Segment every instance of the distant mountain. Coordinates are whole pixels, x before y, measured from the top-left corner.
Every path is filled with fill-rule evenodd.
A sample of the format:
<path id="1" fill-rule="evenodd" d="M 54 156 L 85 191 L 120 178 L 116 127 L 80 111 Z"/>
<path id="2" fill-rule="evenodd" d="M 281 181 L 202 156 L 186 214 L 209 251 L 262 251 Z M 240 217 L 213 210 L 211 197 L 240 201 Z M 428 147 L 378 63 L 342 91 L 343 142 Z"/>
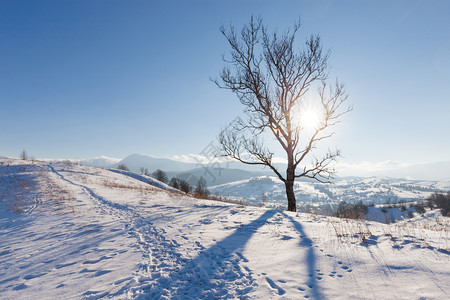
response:
<path id="1" fill-rule="evenodd" d="M 151 172 L 160 169 L 166 172 L 181 172 L 196 168 L 199 166 L 194 163 L 186 163 L 164 158 L 155 158 L 148 156 L 136 154 L 132 154 L 111 166 L 112 168 L 116 168 L 119 164 L 124 164 L 132 171 L 136 172 L 140 172 L 140 168 L 147 168 Z"/>
<path id="2" fill-rule="evenodd" d="M 108 168 L 112 166 L 120 161 L 120 159 L 107 157 L 105 156 L 100 156 L 93 159 L 82 160 L 78 161 L 80 164 L 85 165 L 99 167 L 104 168 Z"/>
<path id="3" fill-rule="evenodd" d="M 417 179 L 438 180 L 450 180 L 450 161 L 442 161 L 440 162 L 436 162 L 416 164 L 408 166 L 385 171 L 374 172 L 373 176 L 387 176 L 395 178 Z"/>
<path id="4" fill-rule="evenodd" d="M 352 164 L 343 163 L 337 165 L 338 173 L 341 176 L 348 176 L 371 177 L 371 176 L 382 177 L 400 178 L 414 180 L 450 180 L 450 161 L 444 161 L 421 163 L 406 163 L 395 161 L 385 161 L 383 162 L 374 163 L 368 162 L 364 162 Z"/>
<path id="5" fill-rule="evenodd" d="M 166 172 L 170 178 L 175 177 L 186 179 L 192 184 L 196 183 L 199 177 L 203 176 L 207 181 L 208 186 L 227 183 L 262 175 L 274 176 L 270 169 L 252 165 L 246 165 L 235 161 L 217 163 L 215 160 L 208 164 L 185 162 L 164 158 L 156 158 L 144 155 L 133 154 L 121 160 L 105 157 L 98 157 L 94 159 L 81 161 L 84 164 L 106 168 L 116 168 L 120 164 L 124 164 L 133 172 L 140 173 L 140 168 L 147 168 L 150 173 L 154 172 L 157 168 Z M 344 174 L 350 176 L 367 177 L 371 176 L 382 177 L 387 177 L 420 180 L 445 180 L 450 179 L 450 161 L 416 164 L 406 166 L 398 165 L 388 165 L 383 167 L 383 170 L 371 171 L 367 168 L 356 168 L 348 167 L 344 170 L 340 171 L 337 175 Z M 282 164 L 275 165 L 281 170 L 284 170 L 286 166 Z"/>

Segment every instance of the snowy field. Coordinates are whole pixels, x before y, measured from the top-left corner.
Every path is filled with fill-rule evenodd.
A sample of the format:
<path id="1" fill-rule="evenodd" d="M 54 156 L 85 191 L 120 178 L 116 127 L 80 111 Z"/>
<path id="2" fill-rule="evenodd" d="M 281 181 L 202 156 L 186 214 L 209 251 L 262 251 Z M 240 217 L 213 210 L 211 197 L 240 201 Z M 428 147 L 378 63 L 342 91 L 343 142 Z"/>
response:
<path id="1" fill-rule="evenodd" d="M 356 202 L 361 201 L 367 205 L 373 203 L 377 204 L 405 202 L 410 202 L 425 199 L 435 192 L 441 192 L 445 193 L 450 190 L 450 181 L 427 181 L 372 177 L 367 178 L 357 177 L 350 178 L 339 178 L 333 181 L 333 184 L 324 184 L 312 180 L 306 181 L 297 180 L 294 184 L 294 189 L 300 211 L 305 205 L 338 205 L 341 201 L 352 202 Z M 286 202 L 285 187 L 283 182 L 273 176 L 261 176 L 210 187 L 211 194 L 254 205 L 259 205 L 265 197 L 264 205 L 268 207 L 286 207 Z"/>
<path id="2" fill-rule="evenodd" d="M 163 184 L 153 181 L 149 185 L 145 177 L 90 167 L 57 163 L 53 164 L 7 159 L 0 159 L 0 299 L 216 299 L 450 299 L 450 222 L 436 211 L 392 224 L 341 219 L 195 199 L 167 189 Z"/>

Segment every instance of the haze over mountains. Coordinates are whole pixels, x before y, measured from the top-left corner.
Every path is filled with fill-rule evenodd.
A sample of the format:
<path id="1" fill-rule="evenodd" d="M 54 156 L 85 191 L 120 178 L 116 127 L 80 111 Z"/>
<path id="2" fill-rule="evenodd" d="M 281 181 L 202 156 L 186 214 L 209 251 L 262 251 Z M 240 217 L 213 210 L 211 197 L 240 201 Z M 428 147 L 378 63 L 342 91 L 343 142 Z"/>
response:
<path id="1" fill-rule="evenodd" d="M 169 178 L 176 177 L 187 181 L 192 185 L 196 185 L 200 177 L 204 177 L 207 182 L 208 186 L 217 185 L 250 178 L 256 176 L 267 175 L 271 174 L 266 170 L 255 168 L 251 171 L 248 169 L 241 169 L 236 162 L 219 162 L 215 160 L 210 163 L 192 163 L 182 162 L 170 159 L 162 158 L 154 158 L 149 156 L 133 154 L 121 160 L 102 157 L 95 159 L 78 161 L 82 164 L 106 168 L 116 168 L 122 164 L 126 165 L 132 172 L 140 173 L 142 168 L 147 169 L 151 173 L 158 169 L 163 170 Z"/>
<path id="2" fill-rule="evenodd" d="M 115 168 L 120 164 L 125 164 L 131 171 L 140 172 L 140 168 L 147 168 L 150 173 L 158 169 L 165 171 L 169 177 L 177 176 L 184 179 L 190 177 L 197 180 L 201 175 L 206 179 L 209 186 L 222 184 L 244 179 L 255 176 L 273 175 L 271 171 L 266 168 L 251 166 L 236 162 L 221 162 L 217 159 L 205 160 L 197 162 L 184 162 L 172 159 L 162 158 L 156 158 L 144 155 L 132 154 L 121 160 L 119 159 L 104 157 L 98 157 L 94 159 L 79 161 L 82 164 L 106 168 Z M 450 180 L 450 161 L 444 161 L 440 162 L 435 162 L 412 164 L 402 164 L 394 162 L 387 162 L 379 164 L 375 167 L 368 164 L 353 165 L 345 164 L 337 164 L 338 176 L 343 177 L 351 176 L 360 177 L 386 177 L 417 180 Z M 281 167 L 282 164 L 277 164 Z"/>
<path id="3" fill-rule="evenodd" d="M 301 207 L 310 205 L 321 206 L 338 205 L 341 201 L 352 202 L 362 201 L 366 203 L 405 202 L 424 200 L 435 192 L 445 192 L 450 189 L 450 162 L 438 162 L 418 164 L 404 164 L 396 162 L 384 162 L 374 166 L 366 162 L 359 165 L 338 164 L 340 177 L 335 178 L 332 185 L 319 183 L 312 179 L 300 178 L 296 180 L 295 193 Z M 80 161 L 81 164 L 109 168 L 116 168 L 121 164 L 125 164 L 132 172 L 141 173 L 141 168 L 147 169 L 151 174 L 157 169 L 164 170 L 169 179 L 175 177 L 188 181 L 190 185 L 196 186 L 200 176 L 205 179 L 212 195 L 253 205 L 260 205 L 263 200 L 266 206 L 275 207 L 284 207 L 286 199 L 284 184 L 268 169 L 247 165 L 237 162 L 228 162 L 215 159 L 201 159 L 197 157 L 192 158 L 198 163 L 177 161 L 173 159 L 159 158 L 136 154 L 132 154 L 122 160 L 103 157 L 99 157 L 95 159 Z M 281 170 L 285 168 L 283 164 L 278 164 Z"/>

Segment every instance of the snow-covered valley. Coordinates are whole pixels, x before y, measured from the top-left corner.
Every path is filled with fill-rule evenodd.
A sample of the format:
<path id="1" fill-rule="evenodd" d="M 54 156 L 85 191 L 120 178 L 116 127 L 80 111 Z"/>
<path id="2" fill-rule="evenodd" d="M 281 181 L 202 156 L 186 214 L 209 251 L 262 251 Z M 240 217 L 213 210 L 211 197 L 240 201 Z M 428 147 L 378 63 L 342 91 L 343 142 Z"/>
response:
<path id="1" fill-rule="evenodd" d="M 297 180 L 294 185 L 294 189 L 298 203 L 297 204 L 300 211 L 309 206 L 332 205 L 337 206 L 341 201 L 352 202 L 356 202 L 361 201 L 366 204 L 378 204 L 407 202 L 424 200 L 435 192 L 446 192 L 450 190 L 450 181 L 427 181 L 372 177 L 367 178 L 357 177 L 335 179 L 333 184 L 326 184 L 311 180 Z M 247 179 L 210 187 L 211 193 L 219 197 L 225 197 L 232 200 L 254 205 L 262 205 L 273 208 L 286 206 L 286 199 L 284 183 L 273 176 L 260 176 Z"/>
<path id="2" fill-rule="evenodd" d="M 143 177 L 92 167 L 58 163 L 34 162 L 0 158 L 0 299 L 211 299 L 215 298 L 232 299 L 448 299 L 450 291 L 450 221 L 436 210 L 393 224 L 344 219 L 301 213 L 284 212 L 278 209 L 252 207 L 208 200 L 199 200 L 172 190 L 165 185 Z M 342 188 L 342 200 L 347 197 L 344 191 L 354 189 L 352 181 Z"/>

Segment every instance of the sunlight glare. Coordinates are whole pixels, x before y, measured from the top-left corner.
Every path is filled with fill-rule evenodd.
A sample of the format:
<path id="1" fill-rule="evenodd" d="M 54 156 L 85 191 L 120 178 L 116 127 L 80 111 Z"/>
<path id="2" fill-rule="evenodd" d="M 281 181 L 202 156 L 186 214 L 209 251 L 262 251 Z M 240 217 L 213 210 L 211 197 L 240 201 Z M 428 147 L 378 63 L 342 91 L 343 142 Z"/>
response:
<path id="1" fill-rule="evenodd" d="M 319 127 L 322 121 L 322 119 L 321 115 L 319 111 L 309 108 L 307 109 L 306 109 L 301 113 L 300 120 L 302 127 L 306 128 L 307 129 L 315 129 Z"/>

